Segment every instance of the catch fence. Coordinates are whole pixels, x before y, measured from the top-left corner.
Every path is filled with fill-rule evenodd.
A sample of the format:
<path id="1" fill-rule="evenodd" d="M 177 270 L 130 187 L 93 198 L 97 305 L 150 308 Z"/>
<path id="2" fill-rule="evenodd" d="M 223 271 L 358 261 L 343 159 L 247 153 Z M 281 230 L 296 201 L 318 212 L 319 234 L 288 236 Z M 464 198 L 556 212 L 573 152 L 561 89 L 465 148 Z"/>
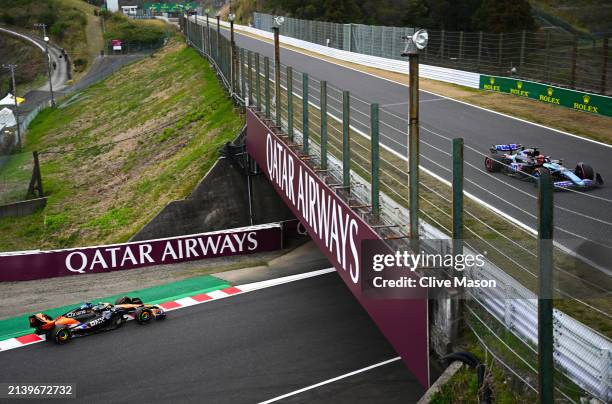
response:
<path id="1" fill-rule="evenodd" d="M 0 205 L 4 205 L 39 197 L 42 197 L 42 192 L 39 191 L 38 184 L 40 177 L 40 169 L 38 165 L 37 157 L 31 153 L 17 153 L 6 155 L 0 155 Z"/>
<path id="2" fill-rule="evenodd" d="M 381 228 L 391 229 L 401 242 L 409 232 L 407 119 L 391 107 L 381 107 L 321 79 L 282 64 L 276 73 L 274 60 L 256 52 L 230 45 L 225 22 L 218 28 L 213 20 L 182 18 L 181 26 L 190 44 L 208 58 L 228 92 L 240 103 L 252 106 L 281 128 L 289 140 L 331 185 L 340 189 L 349 186 L 351 195 L 362 215 L 378 215 Z M 476 278 L 486 276 L 498 278 L 504 293 L 471 296 L 466 311 L 468 325 L 486 349 L 531 392 L 536 388 L 537 339 L 533 337 L 537 326 L 537 238 L 533 231 L 499 215 L 469 196 L 464 208 L 466 249 L 476 252 L 487 252 L 487 275 L 467 271 L 466 276 Z M 608 295 L 610 279 L 586 268 L 577 270 L 559 239 L 555 267 L 556 296 L 565 303 L 564 310 L 555 310 L 555 357 L 558 374 L 555 380 L 559 399 L 577 403 L 580 396 L 594 396 L 606 401 L 612 399 L 610 380 L 612 344 L 608 336 L 596 331 L 598 319 L 609 325 L 611 314 Z M 438 251 L 447 249 L 453 226 L 451 189 L 447 180 L 452 171 L 452 136 L 436 127 L 435 122 L 422 122 L 419 208 L 420 230 L 427 248 Z M 491 175 L 473 161 L 484 159 L 485 153 L 466 144 L 466 191 L 487 192 L 525 218 L 529 226 L 536 227 L 536 195 Z M 498 192 L 493 193 L 480 183 L 481 178 L 493 178 L 499 183 Z M 597 224 L 598 218 L 560 206 L 566 215 L 575 215 Z M 518 207 L 503 196 L 507 193 L 522 195 L 523 203 Z M 571 229 L 558 225 L 556 231 L 567 237 Z M 588 203 L 590 195 L 574 194 Z M 587 323 L 590 327 L 573 319 L 572 314 Z M 581 290 L 594 291 L 580 294 Z"/>
<path id="3" fill-rule="evenodd" d="M 612 94 L 612 65 L 609 61 L 610 43 L 607 37 L 579 37 L 563 32 L 548 30 L 499 33 L 429 30 L 429 44 L 421 54 L 421 62 L 428 65 L 498 76 L 505 76 L 557 85 L 573 89 L 603 94 Z M 281 35 L 353 52 L 392 59 L 402 59 L 401 55 L 405 45 L 404 36 L 413 35 L 415 28 L 408 27 L 391 27 L 356 24 L 342 24 L 320 21 L 305 20 L 286 17 L 280 28 Z M 253 13 L 253 27 L 270 32 L 276 16 L 261 13 Z"/>

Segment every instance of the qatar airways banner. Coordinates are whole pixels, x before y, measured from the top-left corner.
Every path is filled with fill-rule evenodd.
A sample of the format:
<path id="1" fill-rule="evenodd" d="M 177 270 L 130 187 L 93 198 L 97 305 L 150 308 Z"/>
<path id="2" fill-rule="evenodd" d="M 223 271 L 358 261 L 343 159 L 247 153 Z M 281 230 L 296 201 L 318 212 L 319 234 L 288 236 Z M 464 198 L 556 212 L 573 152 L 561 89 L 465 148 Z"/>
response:
<path id="1" fill-rule="evenodd" d="M 0 281 L 21 281 L 63 276 L 92 274 L 150 266 L 171 264 L 189 261 L 276 250 L 282 248 L 282 233 L 281 224 L 269 224 L 170 238 L 103 246 L 47 251 L 0 254 Z"/>
<path id="2" fill-rule="evenodd" d="M 363 263 L 362 242 L 369 240 L 380 240 L 376 232 L 339 197 L 291 148 L 272 132 L 258 115 L 249 109 L 247 113 L 247 151 L 255 160 L 288 206 L 306 229 L 312 239 L 335 267 L 345 283 L 399 354 L 418 380 L 425 386 L 429 386 L 427 294 L 425 289 L 417 288 L 409 299 L 370 299 L 362 293 L 362 267 Z"/>

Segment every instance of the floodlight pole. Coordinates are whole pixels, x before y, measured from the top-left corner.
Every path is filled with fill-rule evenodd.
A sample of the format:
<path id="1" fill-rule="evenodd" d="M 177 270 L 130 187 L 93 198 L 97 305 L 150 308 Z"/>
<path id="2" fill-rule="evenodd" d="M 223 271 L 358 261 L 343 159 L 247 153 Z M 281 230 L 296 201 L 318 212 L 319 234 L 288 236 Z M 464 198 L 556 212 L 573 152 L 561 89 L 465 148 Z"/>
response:
<path id="1" fill-rule="evenodd" d="M 419 203 L 419 59 L 418 50 L 411 37 L 407 38 L 408 42 L 406 50 L 402 54 L 402 56 L 408 56 L 409 60 L 409 123 L 408 146 L 409 172 L 409 220 L 411 244 L 414 250 L 418 250 L 419 233 L 418 219 Z"/>
<path id="2" fill-rule="evenodd" d="M 235 47 L 234 32 L 234 19 L 230 17 L 230 49 L 231 53 L 230 62 L 230 83 L 232 95 L 236 93 L 235 89 L 236 85 L 235 81 L 236 65 L 235 61 L 236 57 Z"/>
<path id="3" fill-rule="evenodd" d="M 18 66 L 14 64 L 8 64 L 2 66 L 7 69 L 11 72 L 13 92 L 15 110 L 14 114 L 16 122 L 17 132 L 18 147 L 21 148 L 21 132 L 19 119 L 18 104 L 16 91 L 15 72 L 15 68 Z"/>
<path id="4" fill-rule="evenodd" d="M 49 87 L 51 98 L 51 106 L 54 107 L 56 106 L 52 84 L 51 61 L 49 50 L 49 40 L 46 33 L 46 24 L 41 23 L 39 24 L 35 24 L 35 28 L 36 27 L 42 28 L 43 32 L 43 39 L 45 43 L 45 49 L 47 60 Z"/>
<path id="5" fill-rule="evenodd" d="M 276 126 L 280 128 L 281 126 L 281 85 L 280 80 L 281 76 L 280 71 L 280 55 L 279 32 L 279 26 L 273 26 L 272 29 L 274 33 L 274 51 L 275 73 L 275 96 L 276 122 Z"/>

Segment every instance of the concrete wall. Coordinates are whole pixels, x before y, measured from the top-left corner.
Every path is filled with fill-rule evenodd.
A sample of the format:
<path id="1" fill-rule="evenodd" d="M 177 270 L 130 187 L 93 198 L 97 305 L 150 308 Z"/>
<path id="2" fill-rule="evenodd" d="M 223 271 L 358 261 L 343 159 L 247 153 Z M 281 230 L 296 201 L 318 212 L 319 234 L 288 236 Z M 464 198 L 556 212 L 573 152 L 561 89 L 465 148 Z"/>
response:
<path id="1" fill-rule="evenodd" d="M 47 200 L 46 196 L 45 198 L 40 198 L 23 201 L 18 202 L 4 205 L 0 205 L 0 217 L 13 217 L 26 216 L 32 214 L 37 210 L 42 207 L 46 206 Z"/>
<path id="2" fill-rule="evenodd" d="M 221 157 L 194 190 L 190 196 L 183 200 L 171 202 L 154 218 L 139 231 L 131 240 L 136 241 L 198 233 L 285 220 L 292 219 L 293 215 L 278 196 L 271 185 L 263 175 L 252 176 L 252 201 L 253 223 L 250 222 L 247 176 L 243 169 L 230 159 Z"/>

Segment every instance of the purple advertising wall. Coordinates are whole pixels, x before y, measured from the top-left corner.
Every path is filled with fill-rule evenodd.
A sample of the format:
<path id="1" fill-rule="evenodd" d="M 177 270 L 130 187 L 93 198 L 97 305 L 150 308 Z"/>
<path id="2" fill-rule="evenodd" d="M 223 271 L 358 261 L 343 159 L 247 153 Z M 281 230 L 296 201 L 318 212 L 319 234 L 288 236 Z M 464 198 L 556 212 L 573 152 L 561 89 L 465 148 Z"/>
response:
<path id="1" fill-rule="evenodd" d="M 65 276 L 71 276 L 130 269 L 148 266 L 161 265 L 211 258 L 276 250 L 282 248 L 282 230 L 280 224 L 270 224 L 162 239 L 111 245 L 49 251 L 0 254 L 0 281 L 20 281 Z"/>
<path id="2" fill-rule="evenodd" d="M 314 170 L 302 161 L 297 154 L 269 129 L 265 123 L 252 111 L 248 109 L 247 118 L 247 152 L 255 159 L 278 193 L 307 230 L 310 236 L 333 264 L 345 283 L 423 386 L 429 386 L 428 345 L 428 320 L 426 291 L 422 289 L 415 290 L 415 295 L 408 300 L 392 299 L 375 299 L 367 298 L 363 295 L 361 285 L 361 242 L 365 240 L 375 240 L 379 238 L 376 232 L 318 177 Z"/>

